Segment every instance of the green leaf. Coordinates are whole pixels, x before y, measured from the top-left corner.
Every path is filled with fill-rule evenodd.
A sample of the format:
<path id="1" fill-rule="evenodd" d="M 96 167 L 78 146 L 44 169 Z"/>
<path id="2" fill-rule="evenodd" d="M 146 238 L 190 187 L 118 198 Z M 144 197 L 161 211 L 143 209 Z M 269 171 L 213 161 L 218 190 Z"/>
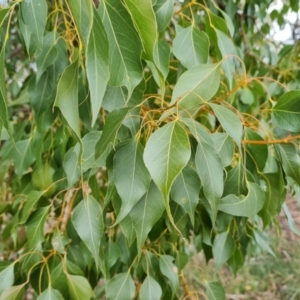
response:
<path id="1" fill-rule="evenodd" d="M 212 281 L 208 282 L 206 282 L 206 295 L 208 299 L 209 300 L 225 300 L 226 298 L 224 289 L 221 284 L 220 282 Z"/>
<path id="2" fill-rule="evenodd" d="M 48 9 L 47 2 L 44 0 L 34 0 L 36 1 L 29 0 L 25 0 L 21 2 L 21 7 L 22 17 L 26 25 L 32 34 L 38 46 L 41 47 L 42 45 L 42 39 L 46 24 L 47 20 L 47 13 Z"/>
<path id="3" fill-rule="evenodd" d="M 233 43 L 231 39 L 226 35 L 228 34 L 224 34 L 221 30 L 215 29 L 216 34 L 217 36 L 218 46 L 223 58 L 222 66 L 224 70 L 224 72 L 228 80 L 229 84 L 229 88 L 231 91 L 232 87 L 232 84 L 235 66 L 234 61 L 232 54 L 236 54 L 235 48 Z"/>
<path id="4" fill-rule="evenodd" d="M 172 100 L 170 104 L 172 105 L 178 102 L 179 108 L 195 113 L 200 106 L 205 101 L 209 101 L 216 93 L 219 87 L 220 81 L 220 64 L 204 64 L 192 68 L 182 74 L 178 80 L 175 86 L 172 96 Z"/>
<path id="5" fill-rule="evenodd" d="M 78 62 L 77 60 L 74 62 L 65 69 L 58 83 L 57 90 L 56 98 L 55 99 L 54 106 L 57 106 L 59 108 L 67 122 L 76 135 L 79 140 L 80 138 L 80 124 L 78 108 L 78 82 L 77 84 L 78 76 L 77 72 L 78 70 Z"/>
<path id="6" fill-rule="evenodd" d="M 110 144 L 115 145 L 115 143 L 118 131 L 127 114 L 132 108 L 131 108 L 125 107 L 127 108 L 118 109 L 113 111 L 107 116 L 104 128 L 100 139 L 96 145 L 95 152 L 95 158 L 98 159 L 106 150 Z"/>
<path id="7" fill-rule="evenodd" d="M 40 294 L 37 298 L 37 300 L 62 300 L 64 299 L 61 294 L 58 290 L 54 289 L 50 286 L 48 288 L 44 290 L 42 294 Z"/>
<path id="8" fill-rule="evenodd" d="M 12 286 L 14 282 L 14 265 L 13 263 L 1 270 L 0 275 L 0 294 L 1 294 Z"/>
<path id="9" fill-rule="evenodd" d="M 264 192 L 258 184 L 250 182 L 247 182 L 248 190 L 248 194 L 245 196 L 236 197 L 238 196 L 231 194 L 221 199 L 218 209 L 229 214 L 237 216 L 243 216 L 251 218 L 255 216 L 262 208 L 264 204 L 265 198 Z"/>
<path id="10" fill-rule="evenodd" d="M 154 53 L 158 36 L 157 31 L 157 27 L 155 15 L 152 7 L 152 3 L 147 0 L 138 0 L 140 1 L 132 0 L 124 0 L 127 8 L 134 22 L 136 28 L 143 43 L 145 54 L 145 58 L 155 63 L 154 60 Z"/>
<path id="11" fill-rule="evenodd" d="M 0 140 L 1 138 L 1 127 L 3 126 L 8 130 L 10 130 L 9 126 L 9 122 L 7 106 L 6 91 L 5 74 L 4 72 L 6 68 L 5 65 L 5 45 L 2 45 L 2 48 L 0 54 Z"/>
<path id="12" fill-rule="evenodd" d="M 162 295 L 162 290 L 160 286 L 157 281 L 152 278 L 152 277 L 148 275 L 144 280 L 139 293 L 140 300 L 160 300 Z"/>
<path id="13" fill-rule="evenodd" d="M 99 259 L 100 259 L 99 253 L 100 247 L 100 240 L 103 233 L 103 229 L 102 210 L 100 204 L 89 194 L 85 199 L 80 202 L 75 208 L 72 215 L 72 222 L 79 236 L 83 241 L 92 254 L 95 260 L 97 269 L 98 269 L 100 263 Z"/>
<path id="14" fill-rule="evenodd" d="M 285 186 L 281 171 L 277 173 L 261 174 L 261 179 L 265 182 L 266 186 L 265 197 L 265 201 L 263 207 L 259 213 L 263 221 L 265 227 L 269 225 L 272 221 L 274 217 L 278 214 L 281 208 L 282 200 L 282 195 L 285 196 L 284 189 L 285 191 Z"/>
<path id="15" fill-rule="evenodd" d="M 231 164 L 233 158 L 234 152 L 234 143 L 228 134 L 224 133 L 216 133 L 211 135 L 215 148 L 217 153 L 221 159 L 223 167 L 225 167 Z"/>
<path id="16" fill-rule="evenodd" d="M 133 280 L 129 272 L 125 272 L 127 273 L 121 273 L 116 275 L 106 283 L 106 294 L 107 300 L 132 300 L 135 294 L 135 285 Z"/>
<path id="17" fill-rule="evenodd" d="M 41 76 L 47 68 L 48 67 L 53 64 L 57 57 L 57 50 L 56 48 L 57 36 L 56 32 L 53 31 L 48 33 L 43 37 L 42 45 L 42 49 L 37 56 L 36 61 L 37 68 L 36 81 L 38 82 Z"/>
<path id="18" fill-rule="evenodd" d="M 223 180 L 223 168 L 221 160 L 216 151 L 213 147 L 201 141 L 201 135 L 196 151 L 195 161 L 197 172 L 200 178 L 203 188 L 204 194 L 210 204 L 213 214 L 214 220 L 216 217 L 218 205 L 223 192 L 224 185 Z"/>
<path id="19" fill-rule="evenodd" d="M 220 105 L 210 103 L 210 105 L 214 112 L 217 118 L 224 129 L 233 139 L 237 144 L 240 148 L 243 129 L 242 123 L 239 117 L 229 109 Z"/>
<path id="20" fill-rule="evenodd" d="M 273 116 L 278 126 L 288 131 L 296 132 L 300 132 L 300 121 L 299 123 L 300 115 L 300 90 L 293 90 L 286 93 L 279 98 L 276 104 L 272 110 Z"/>
<path id="21" fill-rule="evenodd" d="M 159 266 L 162 274 L 168 278 L 172 292 L 173 296 L 175 295 L 178 289 L 179 283 L 178 274 L 178 270 L 176 266 L 173 263 L 174 258 L 172 256 L 166 255 L 160 255 L 159 258 Z"/>
<path id="22" fill-rule="evenodd" d="M 300 237 L 300 232 L 296 225 L 296 224 L 292 216 L 289 211 L 287 206 L 285 202 L 282 207 L 287 219 L 289 227 L 292 231 L 294 233 L 298 236 Z"/>
<path id="23" fill-rule="evenodd" d="M 40 208 L 35 211 L 31 216 L 31 217 L 26 225 L 26 229 L 28 242 L 28 248 L 31 250 L 35 248 L 41 243 L 44 241 L 44 225 L 48 216 L 50 206 Z"/>
<path id="24" fill-rule="evenodd" d="M 76 26 L 84 42 L 87 44 L 93 21 L 93 10 L 92 1 L 86 0 L 68 0 L 68 4 L 71 10 L 71 12 L 75 21 Z"/>
<path id="25" fill-rule="evenodd" d="M 154 6 L 153 7 L 155 13 L 158 31 L 161 32 L 163 32 L 169 24 L 173 15 L 174 11 L 174 0 L 157 0 Z"/>
<path id="26" fill-rule="evenodd" d="M 26 222 L 30 215 L 33 209 L 44 192 L 42 191 L 30 191 L 30 192 L 27 197 L 25 204 L 22 210 L 21 218 L 20 219 L 19 224 L 22 224 Z"/>
<path id="27" fill-rule="evenodd" d="M 16 174 L 20 177 L 21 176 L 26 172 L 35 159 L 33 152 L 32 153 L 31 139 L 25 139 L 27 140 L 22 140 L 17 142 L 14 149 L 11 154 L 14 162 L 14 166 Z"/>
<path id="28" fill-rule="evenodd" d="M 74 147 L 70 148 L 66 154 L 65 154 L 63 162 L 63 167 L 66 174 L 67 175 L 68 185 L 69 188 L 73 186 L 79 179 L 81 173 L 80 171 L 80 167 L 78 164 L 78 160 L 80 153 L 80 149 L 79 145 Z"/>
<path id="29" fill-rule="evenodd" d="M 90 89 L 91 97 L 92 125 L 93 126 L 95 124 L 106 88 L 109 77 L 109 71 L 108 67 L 109 57 L 109 48 L 108 41 L 105 30 L 99 15 L 95 10 L 94 15 L 94 19 L 92 29 L 89 38 L 86 53 L 86 71 Z"/>
<path id="30" fill-rule="evenodd" d="M 149 232 L 150 232 L 156 222 L 160 219 L 165 208 L 163 195 L 156 185 L 152 182 L 148 191 L 143 197 L 134 207 L 130 213 L 130 217 L 131 217 L 136 234 L 137 240 L 137 244 L 138 250 L 140 254 Z"/>
<path id="31" fill-rule="evenodd" d="M 74 275 L 67 274 L 67 282 L 70 295 L 72 300 L 80 300 L 84 299 L 88 300 L 92 298 L 94 295 L 94 293 L 90 285 L 90 284 L 86 278 L 82 276 Z"/>
<path id="32" fill-rule="evenodd" d="M 183 66 L 189 69 L 199 65 L 207 63 L 208 59 L 209 49 L 209 40 L 207 34 L 203 31 L 201 31 L 192 25 L 186 28 L 180 30 L 177 34 L 173 42 L 173 51 L 175 56 L 176 56 Z"/>
<path id="33" fill-rule="evenodd" d="M 242 162 L 238 162 L 236 166 L 228 172 L 224 186 L 224 190 L 223 197 L 228 195 L 231 194 L 238 196 L 242 194 L 246 194 L 247 193 L 246 184 L 245 167 Z"/>
<path id="34" fill-rule="evenodd" d="M 245 146 L 247 153 L 251 158 L 253 162 L 259 171 L 262 172 L 265 166 L 268 156 L 268 146 L 263 144 L 245 144 Z M 248 128 L 245 128 L 245 132 L 244 139 L 247 140 L 252 140 L 263 141 L 263 138 L 258 134 L 252 130 Z"/>
<path id="35" fill-rule="evenodd" d="M 142 65 L 140 60 L 142 49 L 142 45 L 139 37 L 133 25 L 131 17 L 121 1 L 117 0 L 106 0 L 101 2 L 99 10 L 108 37 L 110 53 L 109 62 L 110 77 L 109 84 L 113 86 L 126 86 L 128 91 L 128 97 L 130 97 L 134 88 L 137 86 L 142 79 Z"/>
<path id="36" fill-rule="evenodd" d="M 49 73 L 45 72 L 37 82 L 33 79 L 31 80 L 29 85 L 28 90 L 29 95 L 32 106 L 35 111 L 35 116 L 36 118 L 40 117 L 43 112 L 50 108 L 53 103 L 55 95 L 54 92 Z"/>
<path id="37" fill-rule="evenodd" d="M 235 242 L 230 233 L 231 232 L 222 232 L 224 233 L 217 234 L 214 240 L 212 249 L 217 270 L 218 269 L 232 256 L 232 255 L 235 249 Z"/>
<path id="38" fill-rule="evenodd" d="M 144 162 L 149 171 L 152 178 L 158 187 L 162 192 L 164 197 L 166 209 L 169 217 L 173 224 L 173 220 L 169 205 L 169 193 L 172 185 L 175 179 L 186 165 L 191 155 L 190 145 L 187 133 L 177 121 L 173 121 L 159 129 L 152 134 L 147 142 L 144 153 Z"/>
<path id="39" fill-rule="evenodd" d="M 275 148 L 279 154 L 279 155 L 283 169 L 287 176 L 291 177 L 294 180 L 300 185 L 300 157 L 296 148 L 293 144 L 277 144 L 279 145 L 275 145 Z"/>
<path id="40" fill-rule="evenodd" d="M 8 14 L 8 13 L 11 9 L 9 7 L 5 8 L 1 7 L 0 12 L 0 27 L 1 27 L 3 22 L 6 18 Z"/>
<path id="41" fill-rule="evenodd" d="M 186 166 L 178 176 L 174 182 L 171 191 L 171 196 L 173 200 L 183 207 L 185 211 L 189 214 L 191 221 L 194 227 L 194 217 L 196 208 L 199 202 L 199 195 L 201 184 L 197 173 L 192 167 Z"/>
<path id="42" fill-rule="evenodd" d="M 145 194 L 149 187 L 151 179 L 150 175 L 144 163 L 143 159 L 143 155 L 144 149 L 137 139 L 133 139 L 124 147 L 117 151 L 115 155 L 114 154 L 113 171 L 115 185 L 120 196 L 122 201 L 122 206 L 117 218 L 116 223 L 120 222 L 131 210 L 140 198 Z"/>
<path id="43" fill-rule="evenodd" d="M 13 286 L 5 290 L 1 295 L 0 300 L 22 300 L 25 293 L 24 284 L 21 285 Z"/>

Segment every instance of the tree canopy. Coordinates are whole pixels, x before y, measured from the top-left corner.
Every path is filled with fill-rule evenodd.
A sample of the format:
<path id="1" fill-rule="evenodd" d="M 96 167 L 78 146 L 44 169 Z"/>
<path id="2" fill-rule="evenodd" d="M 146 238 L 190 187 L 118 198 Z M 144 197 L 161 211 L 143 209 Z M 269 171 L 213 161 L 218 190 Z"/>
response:
<path id="1" fill-rule="evenodd" d="M 125 300 L 184 299 L 198 295 L 186 285 L 182 271 L 194 249 L 204 252 L 207 261 L 213 258 L 217 269 L 227 263 L 234 275 L 243 264 L 250 247 L 272 252 L 264 233 L 265 228 L 273 224 L 284 203 L 287 191 L 293 191 L 300 183 L 300 115 L 299 20 L 290 21 L 300 8 L 297 0 L 282 1 L 282 7 L 275 7 L 270 0 L 99 0 L 41 0 L 5 1 L 0 2 L 0 204 L 1 222 L 0 300 L 21 299 L 28 288 L 36 300 L 81 300 L 94 299 Z M 225 299 L 224 288 L 215 278 L 207 278 L 202 274 L 207 299 Z M 291 37 L 285 41 L 273 40 L 274 27 L 290 27 Z"/>

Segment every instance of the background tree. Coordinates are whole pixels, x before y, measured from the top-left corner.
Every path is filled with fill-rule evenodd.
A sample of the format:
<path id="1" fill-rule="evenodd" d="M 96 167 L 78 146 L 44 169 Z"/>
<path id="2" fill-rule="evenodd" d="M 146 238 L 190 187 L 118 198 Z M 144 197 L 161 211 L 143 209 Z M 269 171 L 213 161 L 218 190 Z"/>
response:
<path id="1" fill-rule="evenodd" d="M 185 283 L 182 271 L 188 260 L 191 246 L 204 253 L 207 260 L 214 258 L 217 269 L 227 262 L 234 274 L 242 266 L 249 246 L 265 247 L 263 230 L 273 223 L 284 202 L 287 190 L 300 184 L 299 140 L 300 136 L 300 114 L 298 21 L 292 24 L 292 40 L 286 43 L 271 40 L 272 24 L 284 25 L 286 17 L 299 10 L 298 1 L 291 0 L 279 10 L 272 9 L 271 0 L 248 1 L 104 0 L 100 1 L 78 0 L 24 0 L 3 3 L 0 12 L 1 35 L 0 72 L 0 131 L 1 135 L 0 192 L 1 232 L 0 299 L 21 299 L 28 288 L 37 300 L 58 299 L 169 299 L 197 297 Z M 205 281 L 207 299 L 225 299 L 225 292 L 218 281 Z M 184 296 L 180 292 L 181 281 L 184 288 Z"/>

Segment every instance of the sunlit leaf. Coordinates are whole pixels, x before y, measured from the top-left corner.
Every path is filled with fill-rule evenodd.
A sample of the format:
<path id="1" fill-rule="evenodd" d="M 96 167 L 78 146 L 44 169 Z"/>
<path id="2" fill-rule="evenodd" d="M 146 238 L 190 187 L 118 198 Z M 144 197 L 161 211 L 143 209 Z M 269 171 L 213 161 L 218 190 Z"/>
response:
<path id="1" fill-rule="evenodd" d="M 174 258 L 172 256 L 166 255 L 160 255 L 159 258 L 159 266 L 161 271 L 163 275 L 167 277 L 171 287 L 172 293 L 174 296 L 177 291 L 179 284 L 178 274 L 178 270 L 176 266 L 173 263 Z"/>
<path id="2" fill-rule="evenodd" d="M 61 294 L 58 290 L 54 289 L 50 286 L 45 290 L 37 297 L 37 300 L 62 300 L 64 299 Z"/>
<path id="3" fill-rule="evenodd" d="M 0 271 L 0 295 L 6 290 L 10 288 L 13 285 L 14 281 L 14 264 L 9 264 L 9 265 Z"/>
<path id="4" fill-rule="evenodd" d="M 88 281 L 85 277 L 76 275 L 73 275 L 67 274 L 67 283 L 71 299 L 78 300 L 86 299 L 87 300 L 91 299 L 94 295 L 94 293 Z"/>

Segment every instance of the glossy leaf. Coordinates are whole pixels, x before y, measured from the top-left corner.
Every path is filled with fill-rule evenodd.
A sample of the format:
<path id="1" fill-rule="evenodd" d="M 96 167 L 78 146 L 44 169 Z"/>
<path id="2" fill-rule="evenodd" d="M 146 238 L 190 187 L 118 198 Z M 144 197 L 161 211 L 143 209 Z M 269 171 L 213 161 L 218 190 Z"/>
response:
<path id="1" fill-rule="evenodd" d="M 37 300 L 62 300 L 64 299 L 61 294 L 58 290 L 54 289 L 50 286 L 45 290 L 37 297 Z"/>
<path id="2" fill-rule="evenodd" d="M 96 145 L 95 152 L 95 158 L 98 159 L 106 150 L 110 144 L 115 145 L 115 142 L 118 131 L 127 114 L 131 109 L 132 108 L 124 108 L 120 109 L 117 109 L 112 112 L 107 116 L 105 125 L 100 139 Z"/>
<path id="3" fill-rule="evenodd" d="M 111 279 L 107 282 L 106 289 L 106 294 L 107 300 L 132 300 L 135 294 L 135 287 L 134 282 L 129 272 L 125 272 L 127 273 L 120 273 L 116 275 Z"/>
<path id="4" fill-rule="evenodd" d="M 142 146 L 137 139 L 133 139 L 129 144 L 117 151 L 117 152 L 114 156 L 114 170 L 113 168 L 115 185 L 120 196 L 122 200 L 122 206 L 117 218 L 116 223 L 120 222 L 131 210 L 138 200 L 145 194 L 149 187 L 151 179 L 150 175 L 144 163 L 143 158 L 143 154 L 144 150 Z"/>
<path id="5" fill-rule="evenodd" d="M 180 124 L 174 121 L 169 123 L 156 131 L 152 134 L 146 145 L 144 153 L 144 161 L 146 166 L 149 171 L 152 178 L 158 187 L 162 192 L 164 197 L 166 209 L 171 222 L 174 224 L 169 205 L 169 193 L 172 185 L 175 179 L 188 162 L 191 154 L 190 146 L 187 134 Z"/>
<path id="6" fill-rule="evenodd" d="M 177 268 L 173 263 L 174 258 L 168 255 L 160 255 L 159 260 L 159 266 L 161 271 L 163 275 L 167 277 L 168 281 L 169 281 L 173 296 L 174 295 L 175 295 L 179 285 L 178 273 L 178 269 Z"/>
<path id="7" fill-rule="evenodd" d="M 217 118 L 226 132 L 230 135 L 240 148 L 243 129 L 243 127 L 241 121 L 238 116 L 229 109 L 222 106 L 211 103 L 210 104 Z"/>
<path id="8" fill-rule="evenodd" d="M 161 300 L 162 290 L 160 286 L 157 281 L 152 278 L 152 277 L 148 275 L 145 279 L 142 285 L 139 293 L 140 299 L 141 300 Z"/>
<path id="9" fill-rule="evenodd" d="M 141 253 L 142 248 L 146 239 L 147 239 L 148 234 L 153 227 L 155 223 L 159 220 L 165 208 L 163 195 L 156 185 L 152 182 L 148 191 L 142 198 L 134 207 L 130 213 L 130 217 L 131 217 L 136 234 L 137 238 L 137 245 L 139 253 Z"/>
<path id="10" fill-rule="evenodd" d="M 237 216 L 243 216 L 251 218 L 255 216 L 262 208 L 264 204 L 265 198 L 263 191 L 259 185 L 255 183 L 249 182 L 247 184 L 248 189 L 248 193 L 246 196 L 242 196 L 238 197 L 233 194 L 231 194 L 221 199 L 218 209 L 224 212 Z"/>
<path id="11" fill-rule="evenodd" d="M 134 89 L 142 79 L 142 67 L 140 59 L 142 49 L 142 45 L 141 43 L 130 16 L 123 4 L 118 0 L 107 0 L 100 3 L 99 11 L 108 37 L 110 52 L 109 63 L 110 77 L 109 84 L 113 86 L 126 86 L 128 91 L 128 97 L 130 97 Z"/>
<path id="12" fill-rule="evenodd" d="M 173 45 L 173 49 L 174 55 L 178 58 L 182 65 L 189 69 L 199 65 L 207 63 L 209 50 L 209 40 L 207 35 L 204 31 L 200 31 L 200 30 L 193 26 L 188 27 L 180 30 L 177 34 L 174 40 Z"/>
<path id="13" fill-rule="evenodd" d="M 196 208 L 199 202 L 199 195 L 201 184 L 197 173 L 192 167 L 186 166 L 178 176 L 175 181 L 172 187 L 171 192 L 172 199 L 184 208 L 184 209 L 189 215 L 192 223 L 194 226 L 194 217 Z"/>
<path id="14" fill-rule="evenodd" d="M 12 286 L 14 282 L 14 264 L 9 264 L 6 268 L 2 269 L 0 273 L 0 295 Z"/>
<path id="15" fill-rule="evenodd" d="M 78 107 L 78 82 L 77 84 L 78 76 L 77 72 L 78 70 L 78 63 L 79 62 L 75 61 L 65 69 L 58 83 L 56 96 L 55 100 L 54 105 L 58 107 L 62 113 L 68 124 L 74 132 L 79 139 L 80 137 L 80 125 Z"/>
<path id="16" fill-rule="evenodd" d="M 70 295 L 72 300 L 78 300 L 87 299 L 87 300 L 91 299 L 94 295 L 94 293 L 88 281 L 85 277 L 76 275 L 73 275 L 67 274 L 67 283 Z"/>
<path id="17" fill-rule="evenodd" d="M 108 41 L 105 30 L 99 15 L 95 10 L 93 18 L 93 25 L 89 36 L 87 48 L 86 53 L 86 68 L 89 84 L 91 96 L 92 125 L 92 127 L 95 123 L 102 103 L 102 101 L 110 74 L 108 67 L 109 55 Z"/>
<path id="18" fill-rule="evenodd" d="M 206 282 L 206 295 L 208 299 L 209 300 L 225 300 L 226 298 L 224 289 L 221 284 L 220 282 L 214 281 L 209 281 L 211 282 Z"/>
<path id="19" fill-rule="evenodd" d="M 21 6 L 22 17 L 26 25 L 32 34 L 38 46 L 41 47 L 42 43 L 42 38 L 45 28 L 47 20 L 47 11 L 48 9 L 46 0 L 37 0 L 33 2 L 33 1 L 29 0 L 26 0 L 22 1 Z"/>
<path id="20" fill-rule="evenodd" d="M 276 122 L 278 126 L 288 131 L 296 132 L 300 132 L 300 124 L 299 120 L 300 116 L 300 91 L 294 90 L 286 93 L 279 98 L 276 104 L 272 110 L 273 115 Z"/>
<path id="21" fill-rule="evenodd" d="M 100 240 L 103 232 L 103 228 L 102 211 L 100 204 L 90 195 L 89 195 L 79 203 L 75 208 L 72 215 L 72 222 L 79 236 L 83 241 L 92 254 L 96 264 L 97 269 L 100 263 L 99 258 Z"/>
<path id="22" fill-rule="evenodd" d="M 235 249 L 235 243 L 232 237 L 230 232 L 222 232 L 224 233 L 217 234 L 214 240 L 212 249 L 216 265 L 216 268 L 219 269 L 232 255 Z"/>

